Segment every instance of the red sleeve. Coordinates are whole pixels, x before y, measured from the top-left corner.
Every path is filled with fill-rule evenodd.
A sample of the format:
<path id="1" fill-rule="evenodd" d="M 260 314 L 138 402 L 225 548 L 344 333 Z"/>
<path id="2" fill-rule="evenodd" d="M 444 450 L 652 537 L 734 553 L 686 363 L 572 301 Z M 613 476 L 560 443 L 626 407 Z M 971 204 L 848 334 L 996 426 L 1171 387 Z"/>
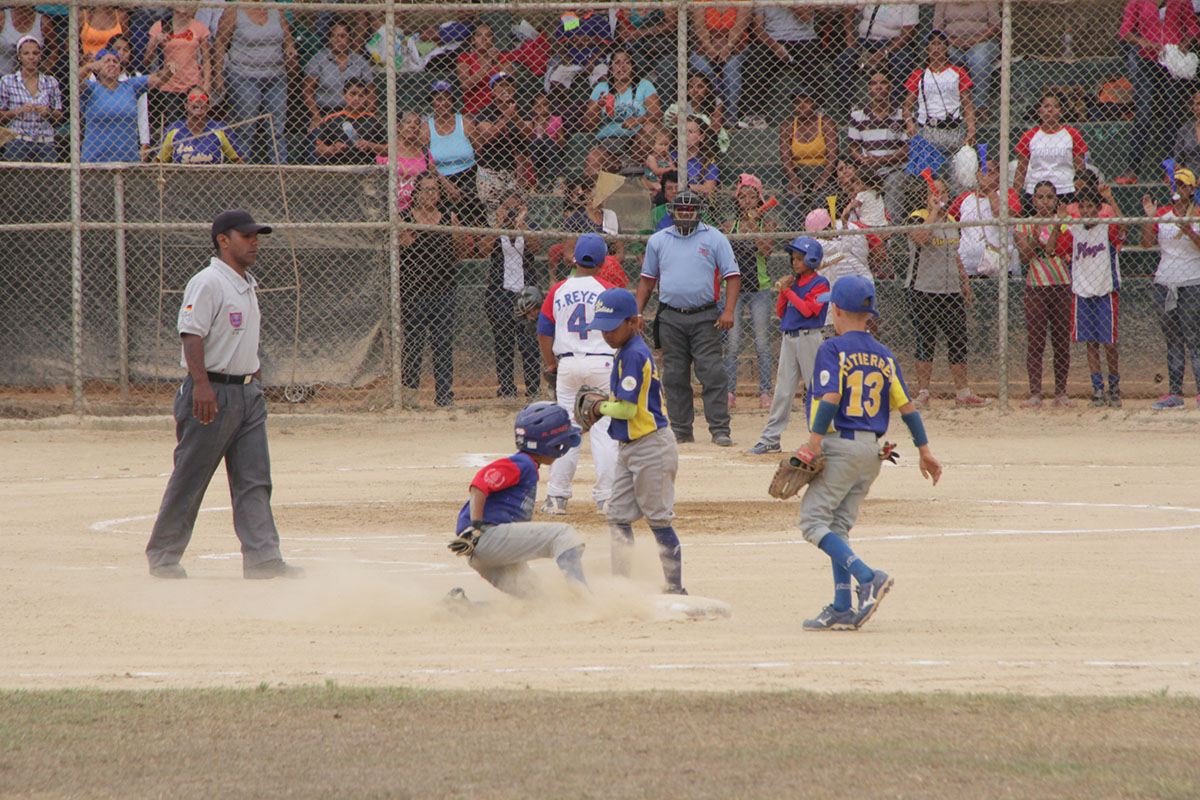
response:
<path id="1" fill-rule="evenodd" d="M 1061 230 L 1056 240 L 1056 250 L 1055 255 L 1070 262 L 1071 258 L 1073 246 L 1073 238 L 1069 232 Z"/>
<path id="2" fill-rule="evenodd" d="M 520 467 L 509 458 L 504 458 L 493 462 L 479 471 L 469 486 L 479 489 L 486 495 L 516 485 L 520 479 Z"/>
<path id="3" fill-rule="evenodd" d="M 788 303 L 787 291 L 781 291 L 776 304 L 776 313 L 778 318 L 782 319 L 785 309 Z"/>
<path id="4" fill-rule="evenodd" d="M 1140 2 L 1130 2 L 1126 5 L 1121 26 L 1118 33 L 1118 38 L 1123 38 L 1124 36 L 1137 28 L 1137 18 Z"/>
<path id="5" fill-rule="evenodd" d="M 815 280 L 805 296 L 801 297 L 790 286 L 781 296 L 786 295 L 788 302 L 805 316 L 813 317 L 822 311 L 824 304 L 817 301 L 816 297 L 826 291 L 826 287 Z"/>
<path id="6" fill-rule="evenodd" d="M 557 283 L 550 289 L 545 298 L 541 310 L 541 315 L 553 322 L 555 321 L 554 312 L 554 298 L 557 290 L 566 280 Z"/>
<path id="7" fill-rule="evenodd" d="M 1033 137 L 1039 129 L 1035 128 L 1028 131 L 1022 136 L 1015 149 L 1016 155 L 1030 156 L 1030 144 Z"/>
<path id="8" fill-rule="evenodd" d="M 909 93 L 916 94 L 919 92 L 920 82 L 922 78 L 923 70 L 921 69 L 917 69 L 910 75 L 905 84 L 905 88 Z"/>
<path id="9" fill-rule="evenodd" d="M 1125 232 L 1122 226 L 1111 224 L 1108 226 L 1109 230 L 1109 238 L 1111 243 L 1117 247 L 1121 246 L 1125 240 Z"/>
<path id="10" fill-rule="evenodd" d="M 1073 142 L 1073 154 L 1078 155 L 1083 154 L 1088 152 L 1088 148 L 1080 132 L 1073 127 L 1067 126 L 1066 128 Z"/>
<path id="11" fill-rule="evenodd" d="M 951 204 L 947 211 L 948 215 L 952 216 L 957 220 L 960 216 L 961 208 L 963 203 L 973 192 L 967 191 L 959 195 Z"/>
<path id="12" fill-rule="evenodd" d="M 1014 216 L 1022 216 L 1022 208 L 1020 196 L 1015 189 L 1010 188 L 1008 197 L 1009 201 L 1009 208 Z"/>
<path id="13" fill-rule="evenodd" d="M 969 73 L 964 68 L 957 66 L 952 67 L 959 74 L 959 91 L 961 92 L 974 86 L 969 76 Z"/>

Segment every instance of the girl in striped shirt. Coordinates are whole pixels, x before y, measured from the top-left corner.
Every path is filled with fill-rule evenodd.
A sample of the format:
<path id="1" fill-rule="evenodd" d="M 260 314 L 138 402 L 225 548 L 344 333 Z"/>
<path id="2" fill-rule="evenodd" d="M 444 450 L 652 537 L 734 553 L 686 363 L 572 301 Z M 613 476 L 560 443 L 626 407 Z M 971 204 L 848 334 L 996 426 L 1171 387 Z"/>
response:
<path id="1" fill-rule="evenodd" d="M 1033 408 L 1042 406 L 1042 356 L 1048 337 L 1053 354 L 1054 388 L 1057 406 L 1072 406 L 1066 386 L 1070 362 L 1072 296 L 1070 272 L 1071 252 L 1071 237 L 1060 224 L 1040 225 L 1025 223 L 1015 228 L 1015 242 L 1022 260 L 1027 265 L 1027 278 L 1024 295 L 1024 309 L 1027 332 L 1027 367 L 1030 389 L 1030 398 L 1021 407 Z M 1049 181 L 1040 181 L 1032 194 L 1033 217 L 1064 217 L 1066 212 L 1059 200 L 1055 185 Z"/>

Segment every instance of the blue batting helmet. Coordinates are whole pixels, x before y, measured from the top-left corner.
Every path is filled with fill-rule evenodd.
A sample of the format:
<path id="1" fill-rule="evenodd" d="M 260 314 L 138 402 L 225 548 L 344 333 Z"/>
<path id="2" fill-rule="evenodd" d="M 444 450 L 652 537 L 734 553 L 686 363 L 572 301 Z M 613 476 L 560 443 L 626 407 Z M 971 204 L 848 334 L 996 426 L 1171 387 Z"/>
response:
<path id="1" fill-rule="evenodd" d="M 817 240 L 811 237 L 803 236 L 795 239 L 784 247 L 786 251 L 803 255 L 805 265 L 814 270 L 819 268 L 823 260 L 823 247 Z"/>
<path id="2" fill-rule="evenodd" d="M 516 447 L 523 452 L 554 458 L 559 458 L 572 448 L 581 444 L 581 428 L 572 425 L 567 411 L 555 403 L 543 401 L 530 404 L 518 412 L 514 425 Z"/>
<path id="3" fill-rule="evenodd" d="M 574 261 L 580 266 L 586 268 L 600 267 L 604 264 L 607 254 L 607 247 L 603 237 L 595 233 L 586 233 L 578 238 L 574 250 Z"/>

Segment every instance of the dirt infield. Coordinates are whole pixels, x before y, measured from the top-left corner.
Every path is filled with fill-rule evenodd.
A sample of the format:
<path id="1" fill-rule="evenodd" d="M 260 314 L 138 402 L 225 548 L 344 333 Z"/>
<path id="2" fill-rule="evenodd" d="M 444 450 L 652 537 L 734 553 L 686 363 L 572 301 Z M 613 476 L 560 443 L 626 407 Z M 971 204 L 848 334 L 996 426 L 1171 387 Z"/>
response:
<path id="1" fill-rule="evenodd" d="M 755 690 L 964 691 L 1116 695 L 1150 691 L 1200 695 L 1200 643 L 1194 634 L 1200 557 L 1200 483 L 1196 479 L 1200 411 L 1157 413 L 1130 406 L 1122 410 L 1063 409 L 997 414 L 936 409 L 926 416 L 935 451 L 948 468 L 938 488 L 920 480 L 910 443 L 899 467 L 885 466 L 854 532 L 859 554 L 896 576 L 896 588 L 867 628 L 857 633 L 801 634 L 800 622 L 830 600 L 829 560 L 802 540 L 795 525 L 798 503 L 771 501 L 764 492 L 775 462 L 702 443 L 681 447 L 676 527 L 684 544 L 684 580 L 693 592 L 732 603 L 733 619 L 707 622 L 655 622 L 648 597 L 660 577 L 647 530 L 639 528 L 638 582 L 608 579 L 608 532 L 589 501 L 590 461 L 584 455 L 568 517 L 589 543 L 584 559 L 596 596 L 582 604 L 560 593 L 553 564 L 543 565 L 548 600 L 531 607 L 501 597 L 444 549 L 467 482 L 481 463 L 511 451 L 511 412 L 418 413 L 401 417 L 272 418 L 275 506 L 286 557 L 310 571 L 304 581 L 242 581 L 222 472 L 216 476 L 184 563 L 192 577 L 183 583 L 151 579 L 142 552 L 170 467 L 173 427 L 168 419 L 6 422 L 0 428 L 3 450 L 0 584 L 6 597 L 0 688 L 128 688 L 338 684 L 462 688 Z M 457 584 L 491 607 L 463 617 L 441 608 L 440 597 Z M 741 449 L 753 444 L 764 417 L 742 411 L 734 416 L 734 438 Z M 784 444 L 800 443 L 794 428 Z"/>

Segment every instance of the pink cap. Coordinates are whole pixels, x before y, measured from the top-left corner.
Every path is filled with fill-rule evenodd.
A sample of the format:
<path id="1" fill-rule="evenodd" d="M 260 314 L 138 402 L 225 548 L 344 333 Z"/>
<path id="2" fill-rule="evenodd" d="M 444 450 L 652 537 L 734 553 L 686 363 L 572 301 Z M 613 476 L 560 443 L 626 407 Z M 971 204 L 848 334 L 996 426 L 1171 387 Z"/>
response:
<path id="1" fill-rule="evenodd" d="M 824 230 L 830 226 L 832 221 L 829 213 L 826 209 L 818 208 L 809 212 L 805 220 L 805 230 L 811 232 Z"/>
<path id="2" fill-rule="evenodd" d="M 736 189 L 739 190 L 745 186 L 749 186 L 755 189 L 758 193 L 761 200 L 763 193 L 762 181 L 753 174 L 743 173 L 739 175 Z"/>

